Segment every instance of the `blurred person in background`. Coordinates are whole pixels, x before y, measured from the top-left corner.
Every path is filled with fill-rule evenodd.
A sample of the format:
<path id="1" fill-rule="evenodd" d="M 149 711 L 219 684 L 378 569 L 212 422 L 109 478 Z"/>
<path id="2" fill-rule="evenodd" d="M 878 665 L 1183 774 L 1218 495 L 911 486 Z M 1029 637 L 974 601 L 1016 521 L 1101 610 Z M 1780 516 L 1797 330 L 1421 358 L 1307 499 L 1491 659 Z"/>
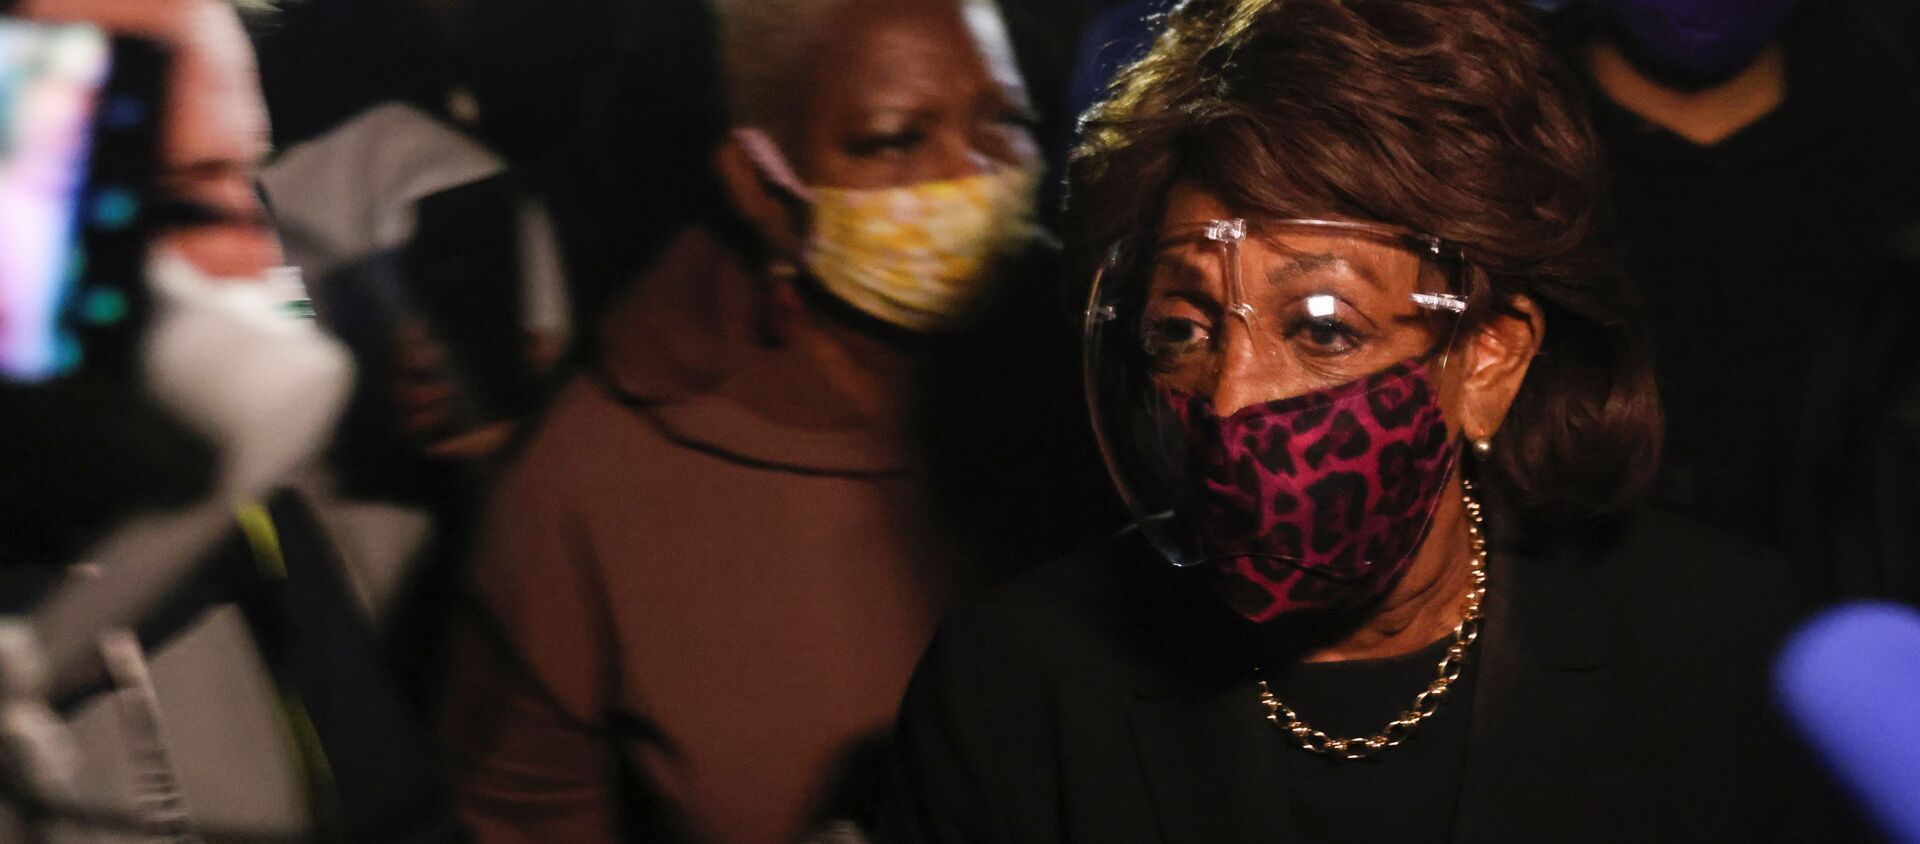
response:
<path id="1" fill-rule="evenodd" d="M 1582 0 L 1567 4 L 1552 21 L 1562 51 L 1586 81 L 1596 129 L 1603 145 L 1629 275 L 1646 294 L 1669 425 L 1665 465 L 1655 491 L 1658 500 L 1720 528 L 1790 553 L 1810 594 L 1825 597 L 1843 589 L 1837 563 L 1828 552 L 1838 535 L 1828 507 L 1848 482 L 1835 472 L 1851 460 L 1829 420 L 1840 411 L 1828 398 L 1837 373 L 1814 366 L 1863 328 L 1848 317 L 1857 302 L 1897 303 L 1913 292 L 1888 283 L 1893 237 L 1920 209 L 1920 43 L 1913 38 L 1920 6 L 1877 0 Z"/>
<path id="2" fill-rule="evenodd" d="M 1839 598 L 1885 598 L 1920 606 L 1920 482 L 1920 373 L 1920 304 L 1909 291 L 1920 290 L 1920 223 L 1920 219 L 1903 228 L 1892 244 L 1887 290 L 1908 292 L 1853 301 L 1834 316 L 1840 341 L 1823 350 L 1815 368 L 1819 375 L 1805 400 L 1811 442 L 1819 447 L 1805 449 L 1796 467 L 1807 475 L 1808 512 L 1835 537 L 1820 558 Z"/>
<path id="3" fill-rule="evenodd" d="M 307 119 L 314 134 L 280 151 L 262 172 L 261 185 L 290 261 L 304 271 L 318 320 L 351 348 L 361 379 L 310 492 L 341 544 L 355 586 L 387 644 L 388 656 L 418 702 L 428 699 L 440 663 L 437 635 L 468 554 L 468 542 L 497 458 L 520 424 L 536 414 L 571 338 L 572 317 L 561 249 L 548 211 L 526 178 L 474 136 L 459 112 L 472 95 L 447 82 L 436 106 L 418 104 L 428 83 L 400 77 L 384 89 L 365 85 L 359 110 L 331 99 L 295 107 L 311 89 L 292 84 L 281 100 Z M 388 18 L 374 17 L 368 26 L 388 25 L 381 42 L 398 51 L 393 30 L 410 23 L 414 41 L 432 44 L 436 34 L 430 18 L 390 14 L 412 4 L 390 4 Z M 331 35 L 312 16 L 338 3 L 303 9 L 305 29 L 290 32 L 279 19 L 268 42 L 284 49 L 299 34 L 323 43 Z M 340 61 L 311 66 L 309 73 L 360 78 Z M 364 46 L 352 56 L 380 68 L 377 50 Z M 331 123 L 319 117 L 337 108 Z"/>
<path id="4" fill-rule="evenodd" d="M 521 58 L 533 80 L 578 64 L 583 50 L 597 57 L 587 65 L 614 63 L 614 46 L 590 40 L 564 49 L 539 36 L 579 25 L 557 8 L 525 23 L 522 41 L 552 50 L 536 60 L 520 53 L 482 57 L 467 20 L 489 4 L 369 0 L 316 0 L 281 8 L 257 40 L 277 151 L 260 179 L 289 261 L 303 270 L 318 320 L 352 350 L 360 378 L 323 464 L 302 486 L 340 545 L 355 593 L 366 606 L 395 673 L 417 705 L 427 706 L 440 671 L 446 610 L 457 594 L 476 517 L 500 457 L 522 423 L 539 412 L 572 339 L 573 313 L 566 255 L 539 181 L 524 170 L 537 156 L 516 167 L 499 149 L 527 125 L 547 127 L 540 135 L 567 143 L 584 129 L 557 116 L 505 113 L 523 124 L 503 124 L 498 89 L 477 96 L 474 79 L 493 80 L 489 62 Z M 601 179 L 601 194 L 619 196 L 633 191 L 608 188 Z M 676 140 L 705 147 L 705 136 Z M 657 166 L 663 156 L 639 156 Z"/>
<path id="5" fill-rule="evenodd" d="M 157 42 L 172 54 L 159 140 L 161 218 L 151 246 L 146 283 L 156 303 L 134 378 L 92 374 L 0 390 L 1 546 L 8 612 L 34 611 L 43 598 L 90 592 L 152 595 L 152 611 L 100 640 L 101 679 L 53 689 L 81 752 L 78 783 L 87 797 L 120 814 L 121 832 L 138 841 L 158 828 L 192 836 L 201 828 L 285 840 L 446 841 L 460 834 L 419 732 L 390 686 L 325 535 L 302 498 L 283 490 L 325 440 L 352 383 L 353 367 L 339 344 L 290 310 L 302 294 L 274 272 L 284 261 L 256 189 L 256 171 L 267 150 L 268 126 L 248 39 L 234 6 L 218 0 L 25 0 L 0 11 L 38 22 L 77 22 Z M 191 575 L 172 589 L 140 582 L 150 569 L 72 565 L 124 526 L 162 524 L 195 510 L 223 513 L 236 507 L 236 528 L 202 554 Z M 96 840 L 87 825 L 60 825 L 55 840 Z"/>
<path id="6" fill-rule="evenodd" d="M 961 575 L 959 542 L 938 524 L 913 431 L 926 358 L 993 305 L 996 266 L 1028 236 L 1038 163 L 1023 86 L 995 9 L 980 0 L 753 0 L 718 5 L 729 108 L 736 128 L 715 161 L 741 225 L 685 233 L 606 320 L 600 358 L 568 386 L 503 481 L 479 544 L 476 614 L 457 638 L 443 727 L 464 816 L 481 841 L 792 841 L 812 831 L 853 836 L 871 807 L 878 734 L 890 720 L 912 662 Z M 952 427 L 977 423 L 979 407 L 949 407 Z M 1006 348 L 973 347 L 976 357 L 1004 355 Z"/>
<path id="7" fill-rule="evenodd" d="M 411 0 L 322 0 L 312 16 L 326 48 L 301 43 L 301 35 L 270 39 L 269 90 L 282 85 L 293 108 L 339 97 L 328 68 L 337 49 L 369 57 L 368 86 L 385 87 L 391 79 L 435 75 L 455 92 L 458 108 L 447 110 L 478 140 L 504 159 L 551 211 L 562 246 L 574 324 L 582 340 L 591 345 L 606 313 L 635 276 L 658 256 L 684 227 L 707 225 L 723 214 L 724 199 L 708 162 L 725 128 L 712 12 L 705 0 Z M 423 38 L 396 35 L 396 31 L 417 32 L 423 23 L 430 32 Z M 446 100 L 443 92 L 409 102 Z M 381 22 L 402 17 L 403 26 L 381 26 Z"/>

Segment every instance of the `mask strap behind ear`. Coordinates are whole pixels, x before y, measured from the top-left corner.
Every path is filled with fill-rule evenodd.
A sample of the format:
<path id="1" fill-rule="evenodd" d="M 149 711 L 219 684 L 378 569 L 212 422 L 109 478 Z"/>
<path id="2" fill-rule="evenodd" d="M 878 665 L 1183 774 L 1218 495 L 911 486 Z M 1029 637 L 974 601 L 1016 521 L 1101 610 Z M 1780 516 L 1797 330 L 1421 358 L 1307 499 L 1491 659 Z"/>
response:
<path id="1" fill-rule="evenodd" d="M 765 177 L 803 201 L 812 202 L 814 198 L 813 193 L 799 178 L 772 138 L 763 130 L 756 127 L 738 127 L 732 130 L 731 135 Z"/>

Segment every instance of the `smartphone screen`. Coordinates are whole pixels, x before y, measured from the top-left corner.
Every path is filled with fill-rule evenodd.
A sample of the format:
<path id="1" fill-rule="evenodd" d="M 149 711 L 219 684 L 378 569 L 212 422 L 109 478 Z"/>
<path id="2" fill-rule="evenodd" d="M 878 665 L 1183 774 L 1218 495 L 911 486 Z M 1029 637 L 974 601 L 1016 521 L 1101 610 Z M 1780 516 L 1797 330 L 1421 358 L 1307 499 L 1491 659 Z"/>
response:
<path id="1" fill-rule="evenodd" d="M 0 17 L 0 379 L 33 384 L 71 375 L 84 367 L 131 367 L 135 330 L 145 307 L 143 213 L 156 158 L 154 125 L 163 83 L 163 63 L 158 49 L 144 42 L 111 38 L 90 26 L 37 24 Z"/>

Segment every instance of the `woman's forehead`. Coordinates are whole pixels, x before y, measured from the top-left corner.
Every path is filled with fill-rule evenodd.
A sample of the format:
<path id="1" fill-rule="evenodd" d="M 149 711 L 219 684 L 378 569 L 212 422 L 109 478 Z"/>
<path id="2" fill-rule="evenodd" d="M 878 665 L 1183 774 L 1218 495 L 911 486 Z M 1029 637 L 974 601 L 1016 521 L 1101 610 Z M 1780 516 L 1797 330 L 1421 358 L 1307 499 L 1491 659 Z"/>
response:
<path id="1" fill-rule="evenodd" d="M 1325 230 L 1254 219 L 1245 221 L 1214 196 L 1190 183 L 1181 182 L 1169 194 L 1158 235 L 1158 261 L 1204 265 L 1228 254 L 1219 236 L 1223 233 L 1234 242 L 1234 253 L 1242 272 L 1276 281 L 1305 280 L 1346 275 L 1370 281 L 1409 280 L 1417 275 L 1423 265 L 1422 257 L 1391 236 L 1353 231 Z M 1221 227 L 1222 221 L 1242 220 L 1238 226 Z"/>
<path id="2" fill-rule="evenodd" d="M 1188 230 L 1214 220 L 1225 219 L 1240 216 L 1231 210 L 1215 195 L 1190 181 L 1182 180 L 1174 183 L 1169 190 L 1162 210 L 1160 227 L 1162 235 Z"/>
<path id="3" fill-rule="evenodd" d="M 1153 274 L 1155 288 L 1197 291 L 1222 291 L 1227 279 L 1226 260 L 1236 260 L 1245 295 L 1257 299 L 1273 296 L 1295 296 L 1318 292 L 1337 292 L 1350 295 L 1390 295 L 1396 298 L 1415 291 L 1421 285 L 1422 265 L 1416 256 L 1386 247 L 1335 243 L 1319 244 L 1287 244 L 1283 249 L 1271 249 L 1250 240 L 1232 255 L 1220 247 L 1193 243 L 1161 250 Z"/>
<path id="4" fill-rule="evenodd" d="M 986 56 L 957 6 L 948 0 L 855 0 L 838 13 L 826 41 L 820 48 L 814 95 L 826 101 L 827 111 L 843 108 L 922 108 L 960 88 L 975 90 L 997 82 L 986 64 Z"/>
<path id="5" fill-rule="evenodd" d="M 1325 233 L 1287 228 L 1268 230 L 1253 227 L 1230 249 L 1223 242 L 1207 239 L 1204 225 L 1172 233 L 1161 240 L 1154 262 L 1162 268 L 1205 277 L 1223 276 L 1227 259 L 1236 262 L 1238 271 L 1249 282 L 1257 281 L 1283 288 L 1347 279 L 1376 287 L 1397 289 L 1416 284 L 1425 264 L 1419 254 L 1375 236 Z"/>
<path id="6" fill-rule="evenodd" d="M 1229 206 L 1214 193 L 1194 181 L 1182 179 L 1171 184 L 1161 208 L 1158 233 L 1163 236 L 1190 231 L 1204 226 L 1212 221 L 1243 218 L 1253 222 L 1262 219 L 1313 219 L 1367 225 L 1379 225 L 1378 221 L 1367 220 L 1323 209 L 1304 203 L 1299 208 L 1288 208 L 1284 214 L 1264 213 L 1257 209 L 1237 209 Z"/>

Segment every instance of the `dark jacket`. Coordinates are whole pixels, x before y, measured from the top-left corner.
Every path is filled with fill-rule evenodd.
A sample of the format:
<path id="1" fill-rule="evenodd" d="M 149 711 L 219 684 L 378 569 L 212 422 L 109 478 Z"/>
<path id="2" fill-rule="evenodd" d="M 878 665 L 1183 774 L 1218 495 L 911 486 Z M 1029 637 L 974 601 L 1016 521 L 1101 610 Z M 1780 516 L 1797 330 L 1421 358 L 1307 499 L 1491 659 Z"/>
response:
<path id="1" fill-rule="evenodd" d="M 1495 544 L 1468 745 L 1452 841 L 1829 841 L 1841 831 L 1830 817 L 1840 811 L 1769 714 L 1765 672 L 1776 639 L 1793 621 L 1789 577 L 1776 558 L 1728 543 L 1675 518 L 1648 514 L 1599 535 Z M 1153 559 L 1139 540 L 1122 535 L 1024 578 L 942 629 L 917 672 L 900 721 L 901 779 L 884 827 L 891 841 L 1235 844 L 1299 840 L 1290 828 L 1277 754 L 1301 752 L 1261 717 L 1244 623 L 1227 615 L 1190 576 Z M 1491 537 L 1512 537 L 1512 520 L 1495 516 Z"/>
<path id="2" fill-rule="evenodd" d="M 1650 123 L 1610 99 L 1589 79 L 1593 123 L 1603 151 L 1624 266 L 1644 297 L 1653 337 L 1668 434 L 1655 499 L 1718 529 L 1785 552 L 1810 596 L 1824 599 L 1858 590 L 1829 550 L 1841 536 L 1820 508 L 1834 496 L 1814 483 L 1837 460 L 1829 453 L 1811 467 L 1793 463 L 1795 452 L 1824 452 L 1836 443 L 1834 404 L 1801 399 L 1824 394 L 1850 373 L 1820 366 L 1822 359 L 1855 343 L 1856 331 L 1845 319 L 1854 302 L 1885 310 L 1911 294 L 1884 271 L 1889 241 L 1920 212 L 1920 51 L 1910 39 L 1917 4 L 1900 0 L 1831 0 L 1800 4 L 1780 38 L 1788 87 L 1778 108 L 1717 143 L 1704 147 Z M 1601 27 L 1588 2 L 1572 5 L 1554 21 L 1564 54 L 1574 65 Z"/>
<path id="3" fill-rule="evenodd" d="M 1802 559 L 1823 560 L 1831 570 L 1838 598 L 1883 598 L 1920 605 L 1920 485 L 1914 482 L 1920 475 L 1920 306 L 1909 294 L 1856 301 L 1834 318 L 1841 341 L 1832 345 L 1815 364 L 1819 384 L 1798 402 L 1809 432 L 1799 450 L 1794 468 L 1804 480 L 1796 511 L 1805 514 L 1793 548 Z M 1920 222 L 1916 222 L 1899 241 L 1890 289 L 1920 290 Z"/>

